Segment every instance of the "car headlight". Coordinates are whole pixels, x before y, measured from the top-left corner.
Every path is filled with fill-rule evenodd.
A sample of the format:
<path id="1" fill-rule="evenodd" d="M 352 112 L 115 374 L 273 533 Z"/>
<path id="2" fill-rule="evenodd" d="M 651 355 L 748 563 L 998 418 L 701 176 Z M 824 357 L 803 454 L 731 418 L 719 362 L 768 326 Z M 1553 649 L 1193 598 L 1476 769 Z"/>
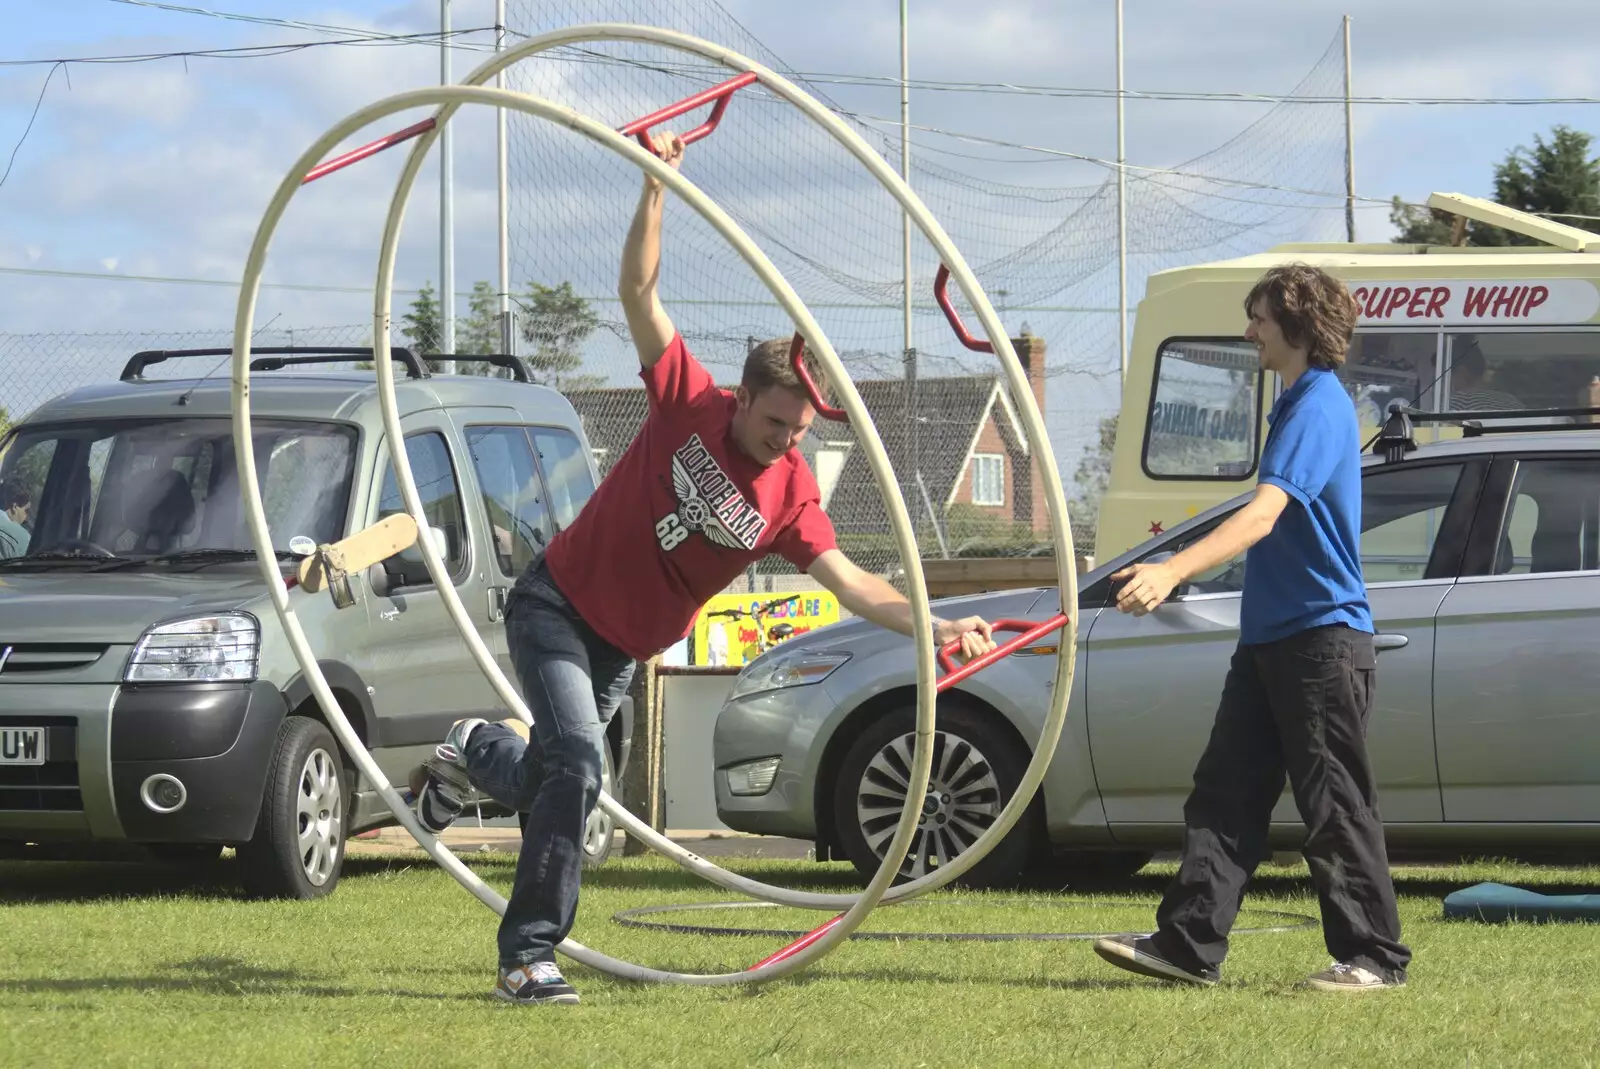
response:
<path id="1" fill-rule="evenodd" d="M 819 683 L 850 658 L 850 653 L 800 651 L 763 662 L 753 664 L 737 677 L 728 699 L 732 700 L 767 691 Z"/>
<path id="2" fill-rule="evenodd" d="M 781 757 L 769 757 L 734 765 L 724 770 L 730 794 L 737 796 L 757 796 L 767 794 L 771 789 L 781 762 Z"/>
<path id="3" fill-rule="evenodd" d="M 256 677 L 259 646 L 259 626 L 253 617 L 240 613 L 230 613 L 175 621 L 150 628 L 138 642 L 128 663 L 124 679 L 129 683 L 249 681 Z"/>

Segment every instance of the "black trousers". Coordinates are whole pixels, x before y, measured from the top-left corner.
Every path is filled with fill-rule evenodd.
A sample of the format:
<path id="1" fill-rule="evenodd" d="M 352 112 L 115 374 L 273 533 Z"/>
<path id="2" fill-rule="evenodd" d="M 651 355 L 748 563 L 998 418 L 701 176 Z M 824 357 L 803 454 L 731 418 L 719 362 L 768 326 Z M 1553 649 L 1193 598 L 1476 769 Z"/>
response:
<path id="1" fill-rule="evenodd" d="M 1276 642 L 1238 647 L 1231 662 L 1210 739 L 1194 773 L 1194 787 L 1184 807 L 1186 827 L 1180 869 L 1157 912 L 1156 948 L 1173 964 L 1210 973 L 1219 969 L 1249 878 L 1265 855 L 1271 812 L 1283 789 L 1286 774 L 1308 835 L 1303 849 L 1320 902 L 1326 946 L 1333 958 L 1385 973 L 1405 970 L 1412 953 L 1400 940 L 1400 926 L 1365 738 L 1374 693 L 1375 655 L 1371 635 L 1341 626 L 1312 628 Z"/>

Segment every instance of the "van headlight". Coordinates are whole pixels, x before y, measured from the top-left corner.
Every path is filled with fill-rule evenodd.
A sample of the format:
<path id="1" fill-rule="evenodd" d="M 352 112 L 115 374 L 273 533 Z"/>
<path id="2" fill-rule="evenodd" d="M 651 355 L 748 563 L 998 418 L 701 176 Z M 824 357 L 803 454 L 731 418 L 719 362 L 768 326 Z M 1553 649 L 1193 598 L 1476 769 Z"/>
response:
<path id="1" fill-rule="evenodd" d="M 250 681 L 256 677 L 259 648 L 259 625 L 253 617 L 242 613 L 228 613 L 169 622 L 150 628 L 139 640 L 128 663 L 124 679 L 128 683 Z"/>
<path id="2" fill-rule="evenodd" d="M 851 658 L 849 653 L 798 651 L 769 661 L 753 664 L 738 676 L 728 697 L 729 701 L 768 691 L 819 683 Z"/>

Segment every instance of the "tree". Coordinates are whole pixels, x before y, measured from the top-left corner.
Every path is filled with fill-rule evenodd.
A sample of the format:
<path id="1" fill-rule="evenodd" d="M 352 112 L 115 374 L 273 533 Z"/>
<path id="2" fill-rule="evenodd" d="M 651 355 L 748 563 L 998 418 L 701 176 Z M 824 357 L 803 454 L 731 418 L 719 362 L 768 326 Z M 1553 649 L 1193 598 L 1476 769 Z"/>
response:
<path id="1" fill-rule="evenodd" d="M 1118 414 L 1113 414 L 1102 419 L 1099 424 L 1097 442 L 1086 448 L 1074 476 L 1077 489 L 1073 498 L 1074 509 L 1092 525 L 1098 514 L 1099 502 L 1109 488 L 1112 461 L 1118 426 Z"/>
<path id="2" fill-rule="evenodd" d="M 404 324 L 401 333 L 410 343 L 411 350 L 421 358 L 440 354 L 443 333 L 442 312 L 430 283 L 426 283 L 412 302 L 402 320 Z M 441 370 L 442 362 L 437 360 L 424 360 L 431 372 L 437 373 Z"/>
<path id="3" fill-rule="evenodd" d="M 1600 221 L 1559 216 L 1600 216 L 1600 159 L 1589 156 L 1593 136 L 1560 124 L 1553 128 L 1548 142 L 1536 133 L 1532 150 L 1522 145 L 1510 152 L 1494 171 L 1494 200 L 1501 205 L 1525 212 L 1558 216 L 1555 221 L 1600 233 Z M 1400 243 L 1450 245 L 1455 217 L 1451 213 L 1403 204 L 1396 196 L 1389 216 L 1399 232 L 1394 240 Z M 1539 245 L 1540 241 L 1475 221 L 1466 225 L 1465 244 L 1476 246 Z"/>
<path id="4" fill-rule="evenodd" d="M 603 376 L 574 374 L 582 365 L 581 345 L 598 326 L 598 319 L 584 298 L 573 293 L 570 281 L 555 287 L 549 287 L 530 281 L 528 293 L 523 301 L 521 337 L 535 349 L 527 358 L 535 381 L 561 391 L 592 389 L 604 384 Z"/>
<path id="5" fill-rule="evenodd" d="M 499 295 L 489 281 L 475 281 L 469 300 L 468 316 L 458 324 L 456 353 L 463 355 L 484 355 L 501 353 L 503 349 L 499 313 Z M 467 361 L 459 364 L 458 369 L 462 374 L 509 378 L 509 370 L 482 362 Z"/>
<path id="6" fill-rule="evenodd" d="M 10 428 L 12 423 L 8 408 L 4 405 L 0 405 L 0 438 L 3 438 Z"/>

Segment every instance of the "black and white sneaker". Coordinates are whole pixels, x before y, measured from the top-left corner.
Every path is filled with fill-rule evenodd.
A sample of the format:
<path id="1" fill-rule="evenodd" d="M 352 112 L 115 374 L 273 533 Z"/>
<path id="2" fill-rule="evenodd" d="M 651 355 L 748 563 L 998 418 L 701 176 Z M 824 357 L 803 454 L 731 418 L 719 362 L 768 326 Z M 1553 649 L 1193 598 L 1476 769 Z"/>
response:
<path id="1" fill-rule="evenodd" d="M 472 731 L 487 722 L 480 718 L 468 718 L 453 723 L 445 739 L 436 749 L 434 756 L 412 770 L 408 783 L 415 800 L 414 807 L 419 823 L 432 834 L 437 835 L 447 829 L 458 819 L 475 792 L 466 769 L 465 752 L 467 740 Z"/>
<path id="2" fill-rule="evenodd" d="M 1314 990 L 1358 993 L 1377 990 L 1385 990 L 1405 987 L 1406 975 L 1403 969 L 1384 973 L 1348 962 L 1339 962 L 1307 978 L 1306 985 Z"/>
<path id="3" fill-rule="evenodd" d="M 577 991 L 567 983 L 554 962 L 547 961 L 527 964 L 513 969 L 501 968 L 494 992 L 496 998 L 518 1005 L 575 1004 L 580 1001 Z"/>
<path id="4" fill-rule="evenodd" d="M 1094 951 L 1106 961 L 1128 971 L 1156 978 L 1204 986 L 1216 985 L 1221 975 L 1213 969 L 1195 972 L 1183 968 L 1164 959 L 1157 950 L 1149 937 L 1130 934 L 1099 938 L 1094 944 Z"/>

